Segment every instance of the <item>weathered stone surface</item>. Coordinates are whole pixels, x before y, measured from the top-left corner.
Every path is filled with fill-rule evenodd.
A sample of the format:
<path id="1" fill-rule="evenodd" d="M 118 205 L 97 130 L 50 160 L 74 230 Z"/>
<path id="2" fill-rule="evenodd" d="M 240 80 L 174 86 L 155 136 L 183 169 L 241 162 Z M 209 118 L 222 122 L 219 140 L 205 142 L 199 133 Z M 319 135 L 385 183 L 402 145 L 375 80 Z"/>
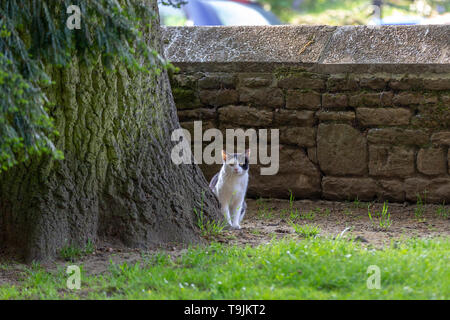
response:
<path id="1" fill-rule="evenodd" d="M 405 198 L 404 184 L 402 181 L 394 180 L 387 180 L 381 179 L 377 180 L 378 190 L 378 199 L 383 201 L 404 202 Z"/>
<path id="2" fill-rule="evenodd" d="M 300 173 L 306 175 L 316 176 L 320 174 L 318 169 L 309 159 L 305 153 L 301 148 L 282 145 L 280 145 L 279 160 L 280 165 L 279 169 L 279 173 Z"/>
<path id="3" fill-rule="evenodd" d="M 321 121 L 326 121 L 345 122 L 353 122 L 355 119 L 355 112 L 351 111 L 319 111 L 316 113 L 316 117 Z"/>
<path id="4" fill-rule="evenodd" d="M 375 90 L 381 90 L 385 88 L 386 86 L 386 78 L 380 75 L 364 75 L 360 77 L 360 82 L 359 80 L 360 86 L 361 88 L 365 88 Z"/>
<path id="5" fill-rule="evenodd" d="M 294 111 L 281 109 L 274 112 L 274 126 L 284 126 L 288 125 L 297 126 L 314 126 L 314 111 Z"/>
<path id="6" fill-rule="evenodd" d="M 335 27 L 319 26 L 289 26 L 262 26 L 204 27 L 162 27 L 162 39 L 166 41 L 165 50 L 165 56 L 174 62 L 205 63 L 225 63 L 245 61 L 247 65 L 252 62 L 266 62 L 274 64 L 278 62 L 311 63 L 317 62 L 327 41 Z M 299 55 L 300 50 L 310 41 L 314 36 L 314 41 Z"/>
<path id="7" fill-rule="evenodd" d="M 334 200 L 353 200 L 357 198 L 364 201 L 370 201 L 376 198 L 378 192 L 378 188 L 376 183 L 374 179 L 370 178 L 351 178 L 333 177 L 325 176 L 322 180 L 322 195 L 325 199 Z"/>
<path id="8" fill-rule="evenodd" d="M 423 79 L 424 87 L 425 89 L 432 90 L 450 90 L 450 77 L 447 73 L 442 75 L 437 75 L 427 76 Z"/>
<path id="9" fill-rule="evenodd" d="M 414 150 L 404 147 L 379 146 L 371 145 L 369 148 L 369 174 L 372 176 L 397 177 L 408 177 L 414 174 Z"/>
<path id="10" fill-rule="evenodd" d="M 252 171 L 250 174 L 248 192 L 247 191 L 249 197 L 282 198 L 288 199 L 291 191 L 293 195 L 296 199 L 311 198 L 319 198 L 321 193 L 320 181 L 320 177 L 314 177 L 296 173 L 279 173 L 273 176 L 262 176 L 258 174 L 253 175 Z"/>
<path id="11" fill-rule="evenodd" d="M 445 202 L 448 203 L 450 202 L 450 178 L 439 178 L 429 179 L 418 177 L 414 177 L 405 180 L 405 187 L 406 197 L 407 201 L 416 202 L 418 194 L 422 199 L 426 199 L 426 202 L 439 203 Z"/>
<path id="12" fill-rule="evenodd" d="M 338 27 L 326 47 L 327 51 L 322 61 L 325 64 L 358 63 L 368 65 L 377 65 L 389 63 L 393 65 L 406 63 L 411 64 L 417 63 L 418 64 L 449 61 L 450 57 L 449 49 L 450 45 L 448 28 L 428 25 L 421 28 L 414 28 L 402 26 L 378 27 L 380 26 L 348 26 Z"/>
<path id="13" fill-rule="evenodd" d="M 370 201 L 376 199 L 383 201 L 403 202 L 405 199 L 404 183 L 396 180 L 376 180 L 372 178 L 351 178 L 329 177 L 327 176 L 322 179 L 322 190 L 324 198 L 332 200 L 349 200 L 351 201 L 357 198 L 364 201 Z"/>
<path id="14" fill-rule="evenodd" d="M 240 95 L 239 99 L 241 103 L 245 103 L 254 106 L 260 106 L 272 108 L 278 108 L 284 106 L 284 98 L 282 90 L 278 88 L 251 88 L 241 87 L 239 90 Z"/>
<path id="15" fill-rule="evenodd" d="M 189 110 L 178 110 L 177 113 L 180 122 L 194 120 L 213 120 L 215 119 L 217 114 L 214 108 L 198 108 L 197 109 Z"/>
<path id="16" fill-rule="evenodd" d="M 260 175 L 259 165 L 251 167 L 248 194 L 252 196 L 287 198 L 289 197 L 289 190 L 292 190 L 293 195 L 298 199 L 304 198 L 319 197 L 321 192 L 320 181 L 320 173 L 302 150 L 298 148 L 290 148 L 285 146 L 281 146 L 280 151 L 279 168 L 279 172 L 275 175 L 268 176 Z"/>
<path id="17" fill-rule="evenodd" d="M 279 77 L 278 82 L 278 86 L 282 88 L 289 89 L 307 89 L 320 90 L 325 88 L 325 80 L 317 74 L 313 74 L 306 72 L 298 72 L 300 73 L 295 73 L 283 75 Z"/>
<path id="18" fill-rule="evenodd" d="M 359 122 L 364 126 L 369 126 L 384 125 L 388 126 L 391 125 L 408 125 L 410 121 L 412 114 L 410 110 L 401 108 L 379 108 L 375 109 L 367 108 L 356 108 L 356 117 Z"/>
<path id="19" fill-rule="evenodd" d="M 207 74 L 202 78 L 198 80 L 198 87 L 202 89 L 226 89 L 224 88 L 230 89 L 235 88 L 236 84 L 236 76 L 232 74 L 224 73 L 220 73 L 215 74 Z"/>
<path id="20" fill-rule="evenodd" d="M 348 98 L 346 94 L 339 93 L 335 94 L 326 93 L 322 95 L 322 106 L 325 108 L 344 108 L 348 106 Z"/>
<path id="21" fill-rule="evenodd" d="M 307 68 L 316 65 L 321 72 L 336 73 L 357 72 L 371 74 L 378 72 L 410 73 L 425 72 L 445 72 L 449 70 L 448 63 L 450 56 L 450 40 L 447 25 L 434 26 L 344 26 L 340 27 L 324 26 L 261 26 L 217 27 L 162 27 L 161 35 L 165 45 L 165 56 L 179 66 L 186 65 L 193 69 L 202 65 L 202 68 L 229 70 L 233 68 L 240 71 L 244 68 L 258 70 L 262 67 L 272 70 L 282 64 L 294 64 L 299 67 Z"/>
<path id="22" fill-rule="evenodd" d="M 412 76 L 404 77 L 395 77 L 389 81 L 389 87 L 395 90 L 404 90 L 419 89 L 423 87 L 423 79 L 414 75 L 410 75 Z"/>
<path id="23" fill-rule="evenodd" d="M 428 94 L 424 93 L 414 92 L 401 92 L 395 95 L 394 94 L 393 101 L 394 105 L 400 106 L 404 106 L 408 107 L 413 105 L 426 104 L 437 103 L 439 98 L 435 95 Z"/>
<path id="24" fill-rule="evenodd" d="M 411 124 L 416 127 L 421 127 L 439 129 L 445 129 L 450 128 L 450 105 L 446 106 L 447 105 L 437 104 L 435 105 L 422 105 L 418 107 L 418 111 L 416 115 L 411 119 Z"/>
<path id="25" fill-rule="evenodd" d="M 358 82 L 354 77 L 348 74 L 332 74 L 328 79 L 326 84 L 327 88 L 327 90 L 331 92 L 342 91 L 354 91 L 359 89 Z"/>
<path id="26" fill-rule="evenodd" d="M 271 85 L 274 79 L 273 75 L 270 73 L 240 73 L 239 76 L 240 85 L 244 87 L 254 88 L 263 87 L 267 87 Z"/>
<path id="27" fill-rule="evenodd" d="M 350 96 L 349 105 L 353 107 L 366 107 L 391 106 L 392 102 L 393 92 L 370 93 L 364 92 L 354 95 Z"/>
<path id="28" fill-rule="evenodd" d="M 440 95 L 441 103 L 442 101 L 443 105 L 448 106 L 450 105 L 450 94 L 444 94 Z"/>
<path id="29" fill-rule="evenodd" d="M 366 145 L 366 139 L 362 136 L 360 132 L 349 125 L 345 124 L 325 124 L 321 123 L 318 128 L 317 139 L 317 151 L 319 164 L 321 169 L 325 174 L 334 175 L 344 175 L 348 174 L 357 175 L 364 175 L 367 171 L 367 165 L 366 160 L 367 156 Z"/>
<path id="30" fill-rule="evenodd" d="M 193 89 L 181 87 L 173 87 L 172 89 L 172 93 L 177 109 L 190 109 L 194 108 L 201 107 L 201 103 L 199 98 L 197 95 L 196 91 Z"/>
<path id="31" fill-rule="evenodd" d="M 198 132 L 198 136 L 199 137 L 195 136 L 194 127 L 194 121 L 183 121 L 185 122 L 180 122 L 180 126 L 184 129 L 188 130 L 190 134 L 191 142 L 194 143 L 200 143 L 204 140 L 202 140 L 204 131 L 205 131 L 212 128 L 216 128 L 215 122 L 211 121 L 202 121 L 201 126 L 202 130 Z"/>
<path id="32" fill-rule="evenodd" d="M 307 153 L 308 157 L 314 164 L 318 164 L 317 153 L 317 147 L 311 147 L 307 148 Z M 449 154 L 450 156 L 450 152 L 449 150 Z M 449 160 L 450 162 L 450 159 Z"/>
<path id="33" fill-rule="evenodd" d="M 197 82 L 200 78 L 204 76 L 204 74 L 199 72 L 192 74 L 183 74 L 185 73 L 175 74 L 171 75 L 170 80 L 172 87 L 182 87 L 186 88 L 195 89 L 197 88 Z"/>
<path id="34" fill-rule="evenodd" d="M 421 146 L 429 143 L 429 134 L 422 130 L 416 130 L 396 128 L 375 128 L 369 130 L 367 138 L 369 143 L 374 144 L 404 145 L 412 145 Z"/>
<path id="35" fill-rule="evenodd" d="M 200 100 L 203 104 L 207 105 L 216 106 L 220 106 L 237 103 L 239 100 L 239 96 L 237 91 L 233 89 L 224 89 L 222 90 L 200 90 L 199 93 Z"/>
<path id="36" fill-rule="evenodd" d="M 320 94 L 316 92 L 312 91 L 288 90 L 286 97 L 286 109 L 304 109 L 315 110 L 321 107 L 321 101 Z"/>
<path id="37" fill-rule="evenodd" d="M 316 129 L 311 127 L 280 127 L 280 142 L 283 144 L 296 145 L 306 147 L 311 147 L 315 146 L 316 140 Z"/>
<path id="38" fill-rule="evenodd" d="M 272 123 L 273 112 L 272 111 L 256 108 L 245 106 L 227 106 L 218 109 L 219 117 L 219 122 L 221 126 L 225 124 L 233 124 L 233 125 L 264 127 L 270 126 Z"/>
<path id="39" fill-rule="evenodd" d="M 447 171 L 447 163 L 446 155 L 443 148 L 423 148 L 418 151 L 417 157 L 417 167 L 418 171 L 424 174 L 429 175 L 436 175 L 445 174 Z"/>

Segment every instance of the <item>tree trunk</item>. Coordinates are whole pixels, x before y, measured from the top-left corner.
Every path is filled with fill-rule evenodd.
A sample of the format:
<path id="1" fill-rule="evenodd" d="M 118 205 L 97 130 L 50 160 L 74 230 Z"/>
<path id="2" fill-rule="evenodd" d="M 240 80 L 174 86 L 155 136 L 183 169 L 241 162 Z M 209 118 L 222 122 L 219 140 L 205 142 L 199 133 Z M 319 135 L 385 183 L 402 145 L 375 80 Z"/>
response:
<path id="1" fill-rule="evenodd" d="M 112 72 L 106 72 L 100 63 L 88 67 L 74 60 L 73 65 L 64 69 L 52 69 L 51 73 L 56 84 L 47 90 L 48 96 L 56 105 L 51 112 L 55 120 L 60 136 L 56 142 L 57 147 L 64 152 L 65 160 L 58 161 L 43 157 L 13 168 L 0 176 L 0 248 L 18 255 L 27 261 L 52 259 L 61 247 L 69 245 L 84 247 L 88 240 L 95 242 L 104 241 L 142 248 L 157 244 L 174 242 L 193 243 L 200 241 L 194 209 L 202 207 L 206 215 L 213 219 L 219 219 L 217 200 L 209 190 L 203 174 L 196 165 L 174 165 L 169 154 L 174 144 L 170 139 L 171 132 L 179 126 L 167 73 L 163 72 L 160 76 L 132 72 L 120 64 L 115 65 Z M 161 42 L 159 36 L 159 26 L 153 26 L 149 33 L 149 40 L 161 53 Z M 156 9 L 156 1 L 151 2 Z"/>

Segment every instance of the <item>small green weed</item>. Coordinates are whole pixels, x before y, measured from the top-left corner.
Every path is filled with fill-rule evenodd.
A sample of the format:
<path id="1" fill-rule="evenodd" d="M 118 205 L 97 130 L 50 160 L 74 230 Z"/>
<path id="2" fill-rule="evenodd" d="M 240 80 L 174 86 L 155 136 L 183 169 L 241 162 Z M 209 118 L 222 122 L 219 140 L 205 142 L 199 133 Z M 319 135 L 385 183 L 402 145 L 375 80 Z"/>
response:
<path id="1" fill-rule="evenodd" d="M 371 212 L 370 207 L 370 203 L 368 206 L 368 215 L 371 222 L 374 228 L 384 230 L 388 230 L 392 224 L 392 220 L 390 218 L 390 214 L 388 210 L 388 207 L 387 202 L 384 202 L 383 207 L 381 212 Z"/>
<path id="2" fill-rule="evenodd" d="M 348 208 L 346 208 L 343 212 L 344 215 L 347 216 L 352 216 L 353 214 L 353 212 Z"/>
<path id="3" fill-rule="evenodd" d="M 426 191 L 424 194 L 423 200 L 419 193 L 415 196 L 417 196 L 417 200 L 416 207 L 414 210 L 414 214 L 416 219 L 420 222 L 425 221 L 424 215 L 426 212 Z"/>
<path id="4" fill-rule="evenodd" d="M 83 256 L 91 254 L 95 251 L 95 247 L 92 241 L 89 239 L 86 244 L 84 248 L 81 248 L 74 245 L 66 245 L 61 248 L 59 252 L 59 257 L 66 261 L 72 261 L 72 262 L 82 257 Z"/>
<path id="5" fill-rule="evenodd" d="M 298 218 L 299 217 L 299 213 L 297 208 L 294 208 L 294 202 L 295 198 L 293 195 L 291 190 L 289 190 L 290 194 L 289 201 L 289 219 L 294 220 Z"/>
<path id="6" fill-rule="evenodd" d="M 300 214 L 300 219 L 305 220 L 310 220 L 310 221 L 314 220 L 316 214 L 313 210 L 309 210 L 311 211 L 305 212 Z"/>
<path id="7" fill-rule="evenodd" d="M 290 226 L 294 229 L 295 232 L 305 238 L 309 238 L 317 236 L 321 231 L 321 230 L 318 226 L 314 225 L 307 225 L 309 224 L 301 225 L 297 224 L 290 220 L 288 222 Z"/>
<path id="8" fill-rule="evenodd" d="M 319 214 L 327 217 L 330 216 L 331 212 L 332 211 L 328 208 L 322 209 L 318 208 L 317 207 L 315 211 Z"/>
<path id="9" fill-rule="evenodd" d="M 436 211 L 436 214 L 440 217 L 446 219 L 448 219 L 450 216 L 450 209 L 447 209 L 445 206 L 445 200 L 442 205 L 440 205 Z"/>
<path id="10" fill-rule="evenodd" d="M 225 226 L 225 222 L 221 221 L 221 222 L 214 221 L 213 219 L 209 219 L 204 216 L 203 203 L 204 192 L 202 192 L 202 194 L 200 210 L 195 209 L 194 207 L 194 212 L 197 217 L 197 225 L 199 228 L 202 236 L 206 237 L 211 236 L 216 236 L 222 232 Z"/>
<path id="11" fill-rule="evenodd" d="M 268 208 L 266 201 L 262 198 L 260 198 L 256 200 L 257 207 L 257 217 L 260 219 L 271 219 L 273 216 L 273 208 Z"/>
<path id="12" fill-rule="evenodd" d="M 365 206 L 365 203 L 360 201 L 358 197 L 355 197 L 357 198 L 353 201 L 352 206 L 355 208 L 365 208 L 366 204 Z"/>

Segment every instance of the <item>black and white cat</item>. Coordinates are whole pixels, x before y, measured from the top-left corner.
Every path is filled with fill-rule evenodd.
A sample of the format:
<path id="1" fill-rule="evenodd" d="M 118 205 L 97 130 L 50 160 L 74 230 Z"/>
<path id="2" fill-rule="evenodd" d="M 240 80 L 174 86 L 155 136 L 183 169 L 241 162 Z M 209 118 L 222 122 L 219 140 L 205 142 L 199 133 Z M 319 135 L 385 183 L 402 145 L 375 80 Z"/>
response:
<path id="1" fill-rule="evenodd" d="M 246 208 L 245 196 L 247 191 L 249 175 L 248 176 L 250 150 L 248 149 L 243 153 L 229 154 L 222 150 L 223 165 L 221 169 L 212 179 L 209 186 L 218 198 L 222 212 L 230 226 L 235 229 L 241 229 L 240 224 L 245 214 Z"/>

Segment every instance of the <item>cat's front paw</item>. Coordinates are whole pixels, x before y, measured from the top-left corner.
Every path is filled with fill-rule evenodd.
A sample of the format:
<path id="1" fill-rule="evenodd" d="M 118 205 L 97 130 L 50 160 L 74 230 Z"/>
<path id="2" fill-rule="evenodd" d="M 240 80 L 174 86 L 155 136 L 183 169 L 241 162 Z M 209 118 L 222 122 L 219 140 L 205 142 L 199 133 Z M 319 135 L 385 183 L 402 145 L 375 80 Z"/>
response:
<path id="1" fill-rule="evenodd" d="M 233 229 L 240 230 L 241 228 L 242 227 L 238 224 L 234 224 L 231 226 Z"/>

